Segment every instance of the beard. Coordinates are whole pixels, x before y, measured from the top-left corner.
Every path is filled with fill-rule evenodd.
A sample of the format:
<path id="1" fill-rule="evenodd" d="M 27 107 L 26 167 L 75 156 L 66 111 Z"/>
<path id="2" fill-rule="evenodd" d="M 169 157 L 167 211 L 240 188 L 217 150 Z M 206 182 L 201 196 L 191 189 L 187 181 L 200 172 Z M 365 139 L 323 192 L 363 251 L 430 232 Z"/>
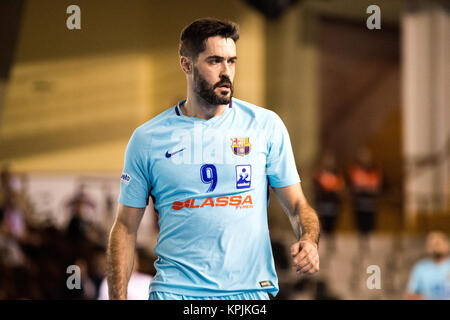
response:
<path id="1" fill-rule="evenodd" d="M 445 257 L 445 254 L 441 252 L 432 252 L 431 255 L 433 260 L 438 261 Z"/>
<path id="2" fill-rule="evenodd" d="M 198 69 L 194 67 L 194 92 L 209 104 L 215 106 L 220 105 L 224 105 L 229 104 L 233 95 L 233 85 L 230 79 L 226 76 L 221 76 L 221 80 L 215 84 L 211 85 L 202 77 L 198 71 Z M 228 83 L 230 92 L 229 96 L 228 93 L 224 94 L 216 94 L 215 89 L 223 85 Z"/>

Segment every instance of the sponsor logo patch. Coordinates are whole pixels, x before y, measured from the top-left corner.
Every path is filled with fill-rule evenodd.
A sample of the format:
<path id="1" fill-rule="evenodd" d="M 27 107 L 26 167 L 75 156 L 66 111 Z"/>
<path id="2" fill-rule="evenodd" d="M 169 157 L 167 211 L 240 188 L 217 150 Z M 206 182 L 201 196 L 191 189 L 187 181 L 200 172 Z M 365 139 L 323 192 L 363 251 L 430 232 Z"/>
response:
<path id="1" fill-rule="evenodd" d="M 251 165 L 236 165 L 236 187 L 237 189 L 250 188 L 251 184 Z"/>
<path id="2" fill-rule="evenodd" d="M 233 206 L 237 209 L 246 209 L 253 208 L 253 203 L 251 195 L 248 195 L 244 197 L 240 195 L 236 195 L 234 196 L 222 196 L 215 198 L 207 198 L 203 200 L 199 199 L 192 198 L 185 201 L 174 201 L 172 204 L 172 209 L 176 210 L 180 210 L 184 208 L 194 209 L 198 208 L 202 208 L 207 206 L 212 207 L 224 207 Z"/>
<path id="3" fill-rule="evenodd" d="M 170 153 L 168 152 L 170 151 L 166 151 L 165 157 L 168 158 L 169 158 L 178 153 L 183 151 L 185 148 L 183 148 L 174 152 Z"/>
<path id="4" fill-rule="evenodd" d="M 271 281 L 267 280 L 263 281 L 260 281 L 259 283 L 262 288 L 270 286 L 272 286 L 272 285 Z"/>
<path id="5" fill-rule="evenodd" d="M 131 176 L 130 175 L 126 173 L 122 173 L 121 178 L 120 180 L 122 180 L 120 181 L 128 185 L 131 180 Z"/>

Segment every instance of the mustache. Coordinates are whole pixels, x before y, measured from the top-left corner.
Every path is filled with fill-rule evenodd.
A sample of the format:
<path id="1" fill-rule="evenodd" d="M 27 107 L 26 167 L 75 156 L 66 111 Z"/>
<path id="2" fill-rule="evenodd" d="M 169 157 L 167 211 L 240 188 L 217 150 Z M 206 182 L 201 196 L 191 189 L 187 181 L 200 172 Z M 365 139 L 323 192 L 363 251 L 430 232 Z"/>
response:
<path id="1" fill-rule="evenodd" d="M 213 88 L 215 89 L 216 88 L 221 86 L 225 84 L 228 84 L 230 87 L 231 89 L 232 85 L 232 84 L 229 78 L 223 78 L 223 79 L 216 83 Z"/>

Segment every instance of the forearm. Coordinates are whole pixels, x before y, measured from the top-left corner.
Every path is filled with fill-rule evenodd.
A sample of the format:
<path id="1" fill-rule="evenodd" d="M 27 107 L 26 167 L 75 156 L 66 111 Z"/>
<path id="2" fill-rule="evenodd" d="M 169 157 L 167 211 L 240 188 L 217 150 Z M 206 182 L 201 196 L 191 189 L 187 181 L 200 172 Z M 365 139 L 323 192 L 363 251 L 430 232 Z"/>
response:
<path id="1" fill-rule="evenodd" d="M 319 219 L 314 209 L 310 206 L 303 193 L 300 183 L 286 187 L 278 188 L 273 188 L 276 194 L 284 211 L 287 215 L 290 221 L 298 241 L 299 240 L 308 240 L 317 244 L 318 246 L 320 231 Z"/>
<path id="2" fill-rule="evenodd" d="M 317 214 L 313 208 L 306 204 L 299 207 L 298 212 L 296 213 L 299 218 L 299 222 L 302 233 L 301 234 L 301 240 L 310 240 L 318 245 L 320 236 L 320 225 L 319 220 Z"/>
<path id="3" fill-rule="evenodd" d="M 306 204 L 296 206 L 293 211 L 288 211 L 288 215 L 294 232 L 298 240 L 308 240 L 317 244 L 318 246 L 320 235 L 320 226 L 318 216 L 313 208 Z"/>
<path id="4" fill-rule="evenodd" d="M 136 238 L 136 233 L 130 233 L 125 225 L 119 221 L 116 221 L 112 228 L 110 235 L 107 252 L 107 278 L 109 294 L 110 299 L 127 299 L 127 287 L 132 271 L 133 267 Z"/>

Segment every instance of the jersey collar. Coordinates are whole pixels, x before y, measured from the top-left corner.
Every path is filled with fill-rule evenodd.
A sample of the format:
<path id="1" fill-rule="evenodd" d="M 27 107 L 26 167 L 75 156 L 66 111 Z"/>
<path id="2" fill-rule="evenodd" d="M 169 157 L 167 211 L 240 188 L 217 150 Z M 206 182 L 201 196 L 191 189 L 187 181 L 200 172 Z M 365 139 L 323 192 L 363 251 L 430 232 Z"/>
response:
<path id="1" fill-rule="evenodd" d="M 183 115 L 181 111 L 180 106 L 184 104 L 186 101 L 186 99 L 182 100 L 175 106 L 175 112 L 177 116 L 181 116 Z M 229 105 L 228 109 L 229 108 L 232 108 L 233 99 L 231 99 Z"/>

